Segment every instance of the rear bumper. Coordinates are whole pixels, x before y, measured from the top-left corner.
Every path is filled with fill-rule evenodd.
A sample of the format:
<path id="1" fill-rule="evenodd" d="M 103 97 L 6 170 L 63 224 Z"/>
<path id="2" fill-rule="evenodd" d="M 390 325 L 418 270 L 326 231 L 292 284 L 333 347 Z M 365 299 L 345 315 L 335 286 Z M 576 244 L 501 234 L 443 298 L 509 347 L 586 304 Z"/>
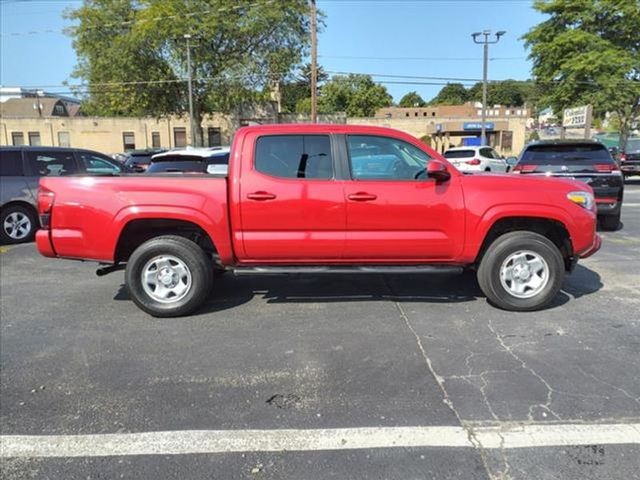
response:
<path id="1" fill-rule="evenodd" d="M 50 230 L 41 229 L 36 232 L 35 243 L 36 241 L 36 246 L 40 254 L 46 257 L 55 257 L 57 256 L 50 239 Z"/>
<path id="2" fill-rule="evenodd" d="M 602 240 L 600 236 L 596 234 L 594 237 L 593 243 L 590 248 L 583 252 L 578 255 L 581 259 L 587 258 L 593 255 L 594 254 L 601 248 Z"/>

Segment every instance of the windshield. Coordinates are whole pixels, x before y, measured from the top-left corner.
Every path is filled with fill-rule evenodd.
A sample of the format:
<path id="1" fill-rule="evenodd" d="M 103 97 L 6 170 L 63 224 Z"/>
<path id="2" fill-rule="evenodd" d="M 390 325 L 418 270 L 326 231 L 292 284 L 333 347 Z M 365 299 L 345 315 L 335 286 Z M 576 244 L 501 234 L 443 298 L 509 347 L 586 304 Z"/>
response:
<path id="1" fill-rule="evenodd" d="M 448 159 L 461 158 L 467 158 L 475 156 L 475 151 L 473 150 L 452 150 L 444 152 L 444 157 Z"/>
<path id="2" fill-rule="evenodd" d="M 628 139 L 626 145 L 625 151 L 628 152 L 640 152 L 640 138 L 635 138 L 633 139 Z"/>

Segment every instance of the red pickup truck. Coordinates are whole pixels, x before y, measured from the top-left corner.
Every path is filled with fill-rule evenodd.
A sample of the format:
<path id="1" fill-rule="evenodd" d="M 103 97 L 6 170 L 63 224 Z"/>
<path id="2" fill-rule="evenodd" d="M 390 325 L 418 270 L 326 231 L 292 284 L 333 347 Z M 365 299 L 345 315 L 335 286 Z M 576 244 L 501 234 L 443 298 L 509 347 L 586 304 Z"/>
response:
<path id="1" fill-rule="evenodd" d="M 593 193 L 589 185 L 576 181 L 501 174 L 464 175 L 453 167 L 443 157 L 410 135 L 386 128 L 345 125 L 296 125 L 247 126 L 237 131 L 233 142 L 228 171 L 220 175 L 63 177 L 41 179 L 39 194 L 39 212 L 43 228 L 37 234 L 37 247 L 44 256 L 98 261 L 104 265 L 98 274 L 126 267 L 126 283 L 132 299 L 140 308 L 154 316 L 179 316 L 195 311 L 210 295 L 216 270 L 228 270 L 236 274 L 341 273 L 453 273 L 468 268 L 477 269 L 478 284 L 494 306 L 517 311 L 540 309 L 552 300 L 578 259 L 588 257 L 600 248 Z"/>

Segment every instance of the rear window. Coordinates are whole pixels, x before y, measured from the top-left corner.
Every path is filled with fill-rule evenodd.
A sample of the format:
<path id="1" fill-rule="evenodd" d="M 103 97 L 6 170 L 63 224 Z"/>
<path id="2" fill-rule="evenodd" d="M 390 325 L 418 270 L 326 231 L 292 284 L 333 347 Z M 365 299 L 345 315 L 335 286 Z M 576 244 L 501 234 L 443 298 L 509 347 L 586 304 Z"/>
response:
<path id="1" fill-rule="evenodd" d="M 628 139 L 627 142 L 625 149 L 626 152 L 640 152 L 640 139 Z"/>
<path id="2" fill-rule="evenodd" d="M 25 156 L 31 175 L 36 176 L 60 176 L 78 174 L 78 168 L 72 151 L 26 151 Z"/>
<path id="3" fill-rule="evenodd" d="M 594 165 L 592 164 L 614 163 L 608 151 L 603 145 L 597 144 L 589 145 L 577 144 L 575 145 L 536 145 L 528 147 L 524 152 L 519 163 L 524 163 L 534 165 L 553 165 L 568 164 L 572 163 Z"/>
<path id="4" fill-rule="evenodd" d="M 224 154 L 219 154 L 206 157 L 195 155 L 168 155 L 155 158 L 152 159 L 152 164 L 168 162 L 191 162 L 207 164 L 228 164 L 229 158 L 229 152 Z"/>
<path id="5" fill-rule="evenodd" d="M 329 136 L 323 135 L 276 135 L 272 136 L 263 136 L 257 139 L 255 158 L 255 167 L 257 171 L 271 176 L 285 178 L 328 179 L 333 178 L 333 171 L 331 149 Z"/>
<path id="6" fill-rule="evenodd" d="M 449 159 L 474 157 L 475 155 L 475 151 L 473 150 L 452 150 L 444 152 L 444 156 L 445 158 Z"/>
<path id="7" fill-rule="evenodd" d="M 198 172 L 202 173 L 206 172 L 206 165 L 208 164 L 201 161 L 163 161 L 157 162 L 154 160 L 150 165 L 146 172 L 147 173 L 178 172 L 184 173 L 185 172 L 194 173 Z"/>
<path id="8" fill-rule="evenodd" d="M 16 150 L 2 150 L 0 153 L 0 176 L 23 176 L 22 159 L 21 152 Z"/>

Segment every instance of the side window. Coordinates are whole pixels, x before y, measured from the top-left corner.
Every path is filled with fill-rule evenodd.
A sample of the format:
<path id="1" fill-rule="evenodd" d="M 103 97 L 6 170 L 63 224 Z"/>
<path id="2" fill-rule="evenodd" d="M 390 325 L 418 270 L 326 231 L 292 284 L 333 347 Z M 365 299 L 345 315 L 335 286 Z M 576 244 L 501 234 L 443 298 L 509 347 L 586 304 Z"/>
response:
<path id="1" fill-rule="evenodd" d="M 103 157 L 87 152 L 79 152 L 79 156 L 86 172 L 92 174 L 106 174 L 119 173 L 121 169 Z"/>
<path id="2" fill-rule="evenodd" d="M 424 179 L 424 173 L 431 158 L 427 153 L 404 141 L 388 137 L 372 136 L 359 136 L 349 135 L 347 141 L 350 160 L 351 175 L 354 180 L 409 180 Z"/>
<path id="3" fill-rule="evenodd" d="M 22 156 L 20 151 L 14 150 L 0 150 L 0 176 L 6 177 L 11 176 L 23 176 L 22 160 Z"/>
<path id="4" fill-rule="evenodd" d="M 25 155 L 28 167 L 32 176 L 61 176 L 79 173 L 77 167 L 72 151 L 43 151 L 41 152 L 25 152 Z"/>
<path id="5" fill-rule="evenodd" d="M 330 139 L 328 135 L 279 135 L 277 136 L 263 136 L 257 139 L 255 157 L 255 169 L 260 172 L 272 176 L 286 178 L 329 179 L 333 177 L 333 169 Z"/>

